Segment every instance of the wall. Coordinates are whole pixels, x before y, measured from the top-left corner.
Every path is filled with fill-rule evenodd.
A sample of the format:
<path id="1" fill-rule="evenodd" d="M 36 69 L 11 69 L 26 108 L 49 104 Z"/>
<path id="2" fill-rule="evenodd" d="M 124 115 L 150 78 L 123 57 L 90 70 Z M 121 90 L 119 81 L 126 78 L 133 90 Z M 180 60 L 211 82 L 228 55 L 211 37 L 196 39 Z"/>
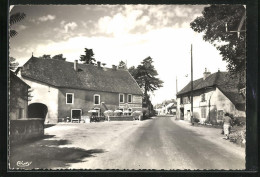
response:
<path id="1" fill-rule="evenodd" d="M 110 118 L 109 116 L 109 121 L 133 121 L 134 119 L 134 117 L 132 116 L 117 116 L 119 117 L 115 116 L 111 116 Z"/>
<path id="2" fill-rule="evenodd" d="M 10 120 L 14 120 L 27 117 L 28 103 L 28 86 L 21 80 L 16 76 L 14 74 L 10 74 L 10 88 L 9 86 L 10 92 L 10 97 L 9 114 Z M 19 117 L 19 111 L 23 109 L 23 113 L 22 117 Z"/>
<path id="3" fill-rule="evenodd" d="M 202 91 L 198 91 L 194 93 L 193 102 L 193 116 L 194 118 L 198 118 L 202 123 L 206 121 L 215 122 L 222 121 L 218 119 L 218 112 L 219 110 L 223 110 L 223 112 L 228 112 L 232 114 L 237 117 L 245 117 L 245 113 L 244 111 L 240 111 L 236 109 L 234 104 L 217 88 L 213 88 L 206 90 Z M 187 104 L 183 104 L 184 110 L 184 120 L 190 121 L 188 114 L 187 110 L 191 110 L 191 104 L 189 103 Z M 180 98 L 177 98 L 177 115 L 179 119 L 180 117 Z M 206 111 L 206 116 L 202 116 L 201 111 L 202 113 L 201 108 L 204 107 Z M 201 94 L 202 94 L 205 93 L 205 100 L 203 103 L 201 100 Z"/>
<path id="4" fill-rule="evenodd" d="M 47 106 L 48 110 L 47 116 L 45 120 L 45 122 L 50 123 L 57 123 L 58 111 L 58 89 L 54 87 L 50 86 L 47 85 L 36 81 L 32 81 L 28 79 L 24 78 L 22 79 L 29 85 L 30 85 L 32 90 L 33 90 L 31 94 L 33 96 L 31 100 L 28 104 L 39 103 L 45 104 Z"/>
<path id="5" fill-rule="evenodd" d="M 62 88 L 59 90 L 58 97 L 58 117 L 61 118 L 71 117 L 71 109 L 81 109 L 82 111 L 82 116 L 89 115 L 88 111 L 95 108 L 100 108 L 102 114 L 106 110 L 102 104 L 98 105 L 94 105 L 94 94 L 99 94 L 100 96 L 100 103 L 104 102 L 108 109 L 113 110 L 115 110 L 119 108 L 119 93 L 104 92 L 96 91 L 80 90 L 72 89 Z M 66 93 L 74 93 L 74 103 L 72 104 L 66 104 Z M 133 111 L 138 110 L 142 110 L 142 108 L 133 108 L 132 112 Z M 124 100 L 126 103 L 126 96 Z"/>
<path id="6" fill-rule="evenodd" d="M 9 137 L 10 143 L 15 143 L 24 142 L 25 140 L 29 140 L 29 139 L 42 137 L 44 134 L 44 120 L 42 119 L 27 119 L 23 118 L 25 119 L 14 120 L 10 120 L 10 135 Z"/>
<path id="7" fill-rule="evenodd" d="M 237 117 L 244 117 L 246 116 L 244 111 L 240 111 L 236 109 L 234 104 L 217 88 L 216 93 L 216 94 L 212 99 L 212 100 L 216 106 L 218 110 L 223 110 L 224 112 L 228 112 L 232 114 Z"/>

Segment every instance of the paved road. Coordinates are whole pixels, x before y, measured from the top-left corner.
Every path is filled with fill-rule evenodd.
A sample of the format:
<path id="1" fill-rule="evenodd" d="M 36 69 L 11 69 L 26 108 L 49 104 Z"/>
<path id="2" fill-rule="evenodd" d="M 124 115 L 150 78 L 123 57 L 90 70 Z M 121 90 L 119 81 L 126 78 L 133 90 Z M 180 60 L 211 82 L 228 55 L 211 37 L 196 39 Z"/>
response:
<path id="1" fill-rule="evenodd" d="M 71 168 L 104 169 L 167 169 L 165 170 L 174 169 L 245 169 L 245 161 L 244 156 L 238 155 L 227 149 L 230 147 L 226 147 L 205 139 L 203 135 L 179 125 L 168 117 L 160 117 L 149 120 L 145 123 L 141 124 L 136 130 L 122 133 L 120 137 L 109 141 L 103 147 L 108 152 L 95 155 L 95 157 L 89 158 L 84 162 L 71 164 Z M 230 143 L 231 147 L 234 145 Z"/>

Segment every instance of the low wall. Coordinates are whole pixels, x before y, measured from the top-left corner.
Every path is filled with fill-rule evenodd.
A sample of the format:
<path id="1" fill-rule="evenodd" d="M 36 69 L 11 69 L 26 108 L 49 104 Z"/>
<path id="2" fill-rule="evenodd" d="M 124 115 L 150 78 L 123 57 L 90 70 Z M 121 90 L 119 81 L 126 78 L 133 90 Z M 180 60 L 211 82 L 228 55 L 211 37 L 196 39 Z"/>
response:
<path id="1" fill-rule="evenodd" d="M 133 121 L 134 119 L 134 117 L 132 116 L 110 116 L 109 119 L 109 121 Z"/>
<path id="2" fill-rule="evenodd" d="M 44 134 L 44 119 L 36 118 L 29 118 L 31 119 L 26 119 L 10 120 L 10 132 L 9 137 L 10 143 L 18 143 L 22 141 L 34 138 L 38 138 L 43 136 Z"/>

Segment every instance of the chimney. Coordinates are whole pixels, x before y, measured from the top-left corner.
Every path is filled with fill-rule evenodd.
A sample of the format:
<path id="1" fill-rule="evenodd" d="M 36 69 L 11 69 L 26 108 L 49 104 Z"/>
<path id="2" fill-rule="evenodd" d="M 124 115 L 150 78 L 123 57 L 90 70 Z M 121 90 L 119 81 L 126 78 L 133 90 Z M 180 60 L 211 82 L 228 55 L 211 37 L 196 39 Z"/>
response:
<path id="1" fill-rule="evenodd" d="M 101 62 L 99 60 L 97 63 L 98 68 L 102 67 L 101 66 Z"/>
<path id="2" fill-rule="evenodd" d="M 74 70 L 77 71 L 78 71 L 78 60 L 75 60 L 74 63 Z"/>
<path id="3" fill-rule="evenodd" d="M 205 68 L 205 72 L 203 74 L 203 80 L 204 80 L 211 74 L 208 70 L 207 72 L 207 68 Z"/>
<path id="4" fill-rule="evenodd" d="M 116 70 L 116 65 L 112 65 L 112 69 L 115 70 Z"/>

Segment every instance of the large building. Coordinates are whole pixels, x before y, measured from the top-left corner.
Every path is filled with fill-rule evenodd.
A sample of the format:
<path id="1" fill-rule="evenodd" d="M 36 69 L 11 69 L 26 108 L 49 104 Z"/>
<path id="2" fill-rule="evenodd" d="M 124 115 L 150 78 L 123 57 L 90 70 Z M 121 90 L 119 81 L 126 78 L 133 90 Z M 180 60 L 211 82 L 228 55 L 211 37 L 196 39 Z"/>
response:
<path id="1" fill-rule="evenodd" d="M 217 72 L 212 74 L 206 71 L 203 74 L 203 78 L 193 81 L 193 117 L 199 119 L 201 123 L 206 121 L 213 122 L 217 122 L 222 121 L 225 112 L 231 113 L 235 116 L 240 117 L 245 117 L 245 96 L 239 93 L 237 86 L 238 82 L 238 79 L 234 78 L 227 72 Z M 177 118 L 185 120 L 190 121 L 191 115 L 191 83 L 189 83 L 179 92 L 177 94 Z"/>
<path id="2" fill-rule="evenodd" d="M 58 60 L 37 58 L 32 56 L 19 70 L 19 76 L 32 88 L 32 97 L 28 107 L 28 117 L 45 118 L 45 121 L 49 123 L 56 123 L 63 119 L 68 117 L 73 118 L 79 118 L 84 115 L 87 115 L 89 110 L 97 110 L 99 117 L 106 109 L 113 110 L 120 109 L 124 111 L 126 110 L 130 113 L 137 110 L 142 110 L 142 92 L 140 88 L 129 72 L 123 69 L 118 69 L 114 65 L 113 68 L 106 68 L 101 66 L 99 61 L 96 66 L 89 64 L 79 64 L 76 59 L 75 62 L 69 62 Z"/>

